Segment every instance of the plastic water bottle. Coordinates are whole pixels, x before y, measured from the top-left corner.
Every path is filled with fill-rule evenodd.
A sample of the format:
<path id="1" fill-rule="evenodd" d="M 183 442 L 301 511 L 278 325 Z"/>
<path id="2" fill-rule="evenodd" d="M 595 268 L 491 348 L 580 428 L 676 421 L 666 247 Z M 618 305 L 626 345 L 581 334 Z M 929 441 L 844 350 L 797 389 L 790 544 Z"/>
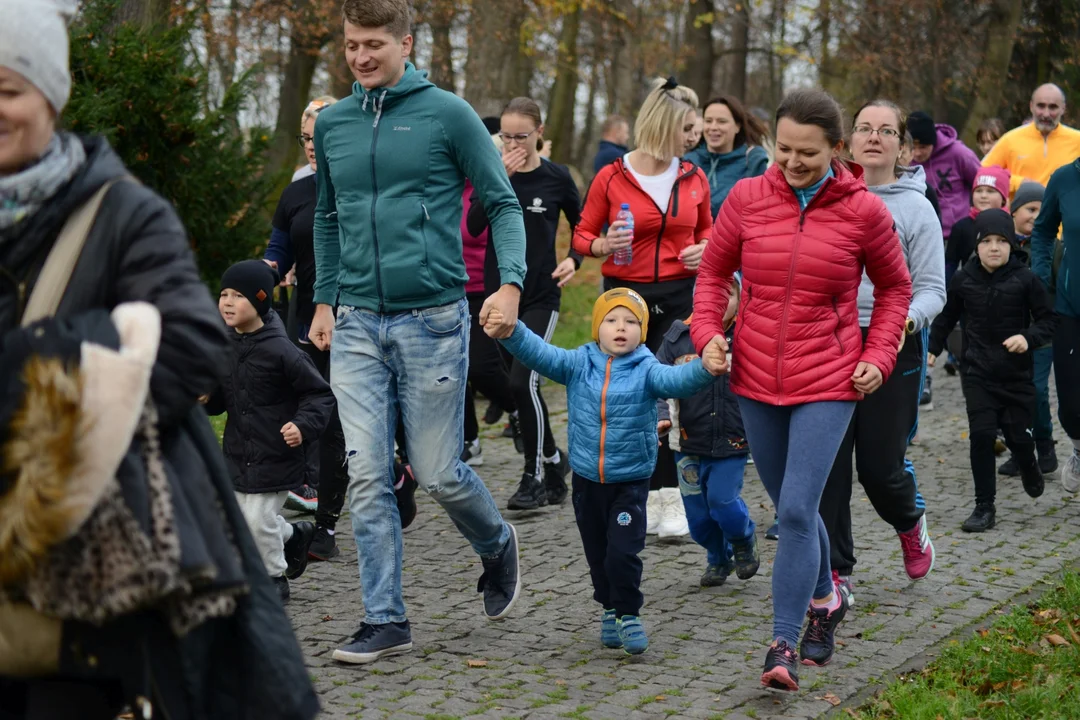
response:
<path id="1" fill-rule="evenodd" d="M 625 221 L 626 225 L 625 231 L 629 232 L 632 239 L 634 228 L 634 218 L 630 210 L 630 205 L 622 202 L 620 210 L 617 214 L 616 220 Z M 632 246 L 627 246 L 626 248 L 618 250 L 614 253 L 614 264 L 619 265 L 630 265 L 632 261 Z"/>

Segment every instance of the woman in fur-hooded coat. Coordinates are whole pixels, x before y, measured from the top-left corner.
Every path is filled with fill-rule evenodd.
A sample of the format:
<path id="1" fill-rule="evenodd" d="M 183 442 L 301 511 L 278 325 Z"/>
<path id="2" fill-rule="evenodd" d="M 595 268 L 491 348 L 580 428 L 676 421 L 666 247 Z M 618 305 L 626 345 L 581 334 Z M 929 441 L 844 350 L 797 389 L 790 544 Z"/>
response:
<path id="1" fill-rule="evenodd" d="M 66 24 L 54 0 L 0 0 L 0 219 L 0 699 L 0 718 L 111 719 L 127 704 L 139 717 L 308 719 L 319 710 L 295 637 L 237 508 L 218 445 L 197 399 L 214 389 L 228 349 L 224 326 L 198 273 L 183 227 L 167 201 L 132 180 L 106 141 L 56 131 L 56 122 L 70 91 Z M 107 185 L 102 202 L 67 284 L 41 279 L 46 260 L 73 214 Z M 39 300 L 63 287 L 57 307 L 40 313 Z"/>

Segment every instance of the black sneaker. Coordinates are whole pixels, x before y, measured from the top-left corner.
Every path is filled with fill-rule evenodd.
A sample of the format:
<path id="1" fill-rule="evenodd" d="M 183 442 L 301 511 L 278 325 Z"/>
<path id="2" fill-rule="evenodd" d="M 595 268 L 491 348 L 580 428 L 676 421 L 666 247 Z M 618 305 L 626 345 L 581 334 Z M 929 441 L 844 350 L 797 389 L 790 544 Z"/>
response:
<path id="1" fill-rule="evenodd" d="M 471 442 L 467 441 L 461 454 L 460 459 L 463 463 L 472 467 L 483 466 L 484 460 L 479 439 L 476 439 Z"/>
<path id="2" fill-rule="evenodd" d="M 778 540 L 779 527 L 778 518 L 775 514 L 774 517 L 774 521 L 765 534 L 766 539 L 771 540 Z"/>
<path id="3" fill-rule="evenodd" d="M 284 546 L 284 553 L 287 564 L 285 575 L 288 579 L 296 579 L 304 572 L 308 564 L 309 550 L 314 537 L 315 527 L 312 522 L 302 521 L 292 524 L 293 531 L 292 536 Z"/>
<path id="4" fill-rule="evenodd" d="M 282 604 L 284 604 L 288 602 L 290 598 L 290 588 L 288 580 L 285 576 L 272 577 L 272 580 L 279 593 Z"/>
<path id="5" fill-rule="evenodd" d="M 1033 498 L 1038 498 L 1043 494 L 1044 488 L 1044 478 L 1037 462 L 1029 468 L 1021 471 L 1021 476 L 1024 489 L 1027 494 Z"/>
<path id="6" fill-rule="evenodd" d="M 726 582 L 728 577 L 732 572 L 734 568 L 731 564 L 721 565 L 709 564 L 700 579 L 700 587 L 717 587 L 721 586 Z"/>
<path id="7" fill-rule="evenodd" d="M 559 461 L 555 463 L 544 463 L 544 483 L 548 505 L 558 505 L 564 502 L 568 493 L 568 489 L 565 478 L 569 471 L 569 461 L 565 450 L 558 449 Z"/>
<path id="8" fill-rule="evenodd" d="M 983 532 L 994 527 L 995 523 L 996 509 L 994 504 L 990 503 L 988 504 L 977 504 L 974 510 L 961 527 L 964 532 Z"/>
<path id="9" fill-rule="evenodd" d="M 547 492 L 540 480 L 533 473 L 524 473 L 517 490 L 510 498 L 507 506 L 509 510 L 532 510 L 548 505 Z"/>
<path id="10" fill-rule="evenodd" d="M 402 481 L 401 487 L 395 489 L 395 495 L 399 512 L 402 529 L 408 528 L 416 518 L 417 509 L 415 498 L 415 493 L 418 486 L 411 469 L 410 465 L 404 465 L 396 468 L 399 474 L 398 479 Z"/>
<path id="11" fill-rule="evenodd" d="M 761 677 L 761 686 L 788 691 L 798 691 L 797 658 L 795 651 L 785 641 L 779 640 L 774 645 L 770 647 L 767 653 L 764 671 Z"/>
<path id="12" fill-rule="evenodd" d="M 956 376 L 959 369 L 957 363 L 947 361 L 944 367 L 947 375 L 952 376 Z"/>
<path id="13" fill-rule="evenodd" d="M 515 449 L 518 454 L 524 454 L 524 438 L 522 432 L 519 418 L 517 414 L 512 414 L 507 417 L 509 421 L 501 435 L 506 438 L 513 438 Z"/>
<path id="14" fill-rule="evenodd" d="M 330 534 L 327 528 L 320 526 L 316 526 L 314 536 L 308 551 L 309 556 L 315 560 L 324 561 L 328 561 L 340 554 L 340 550 L 336 544 L 335 536 Z"/>
<path id="15" fill-rule="evenodd" d="M 756 575 L 760 564 L 759 555 L 757 550 L 755 537 L 752 534 L 748 540 L 741 542 L 732 542 L 732 546 L 734 551 L 734 567 L 737 577 L 742 580 L 749 579 Z"/>
<path id="16" fill-rule="evenodd" d="M 997 473 L 1002 476 L 1009 477 L 1016 477 L 1021 474 L 1020 469 L 1016 461 L 1014 456 L 1010 456 L 1010 458 L 998 468 Z"/>
<path id="17" fill-rule="evenodd" d="M 317 510 L 318 504 L 318 498 L 317 491 L 313 488 L 305 484 L 300 488 L 288 493 L 284 507 L 295 512 L 306 513 L 313 513 Z"/>
<path id="18" fill-rule="evenodd" d="M 509 540 L 497 559 L 482 559 L 484 571 L 478 582 L 477 592 L 484 592 L 484 609 L 487 619 L 494 621 L 503 619 L 508 615 L 515 604 L 521 592 L 521 579 L 519 569 L 519 556 L 516 530 L 513 525 L 507 524 L 510 531 Z"/>
<path id="19" fill-rule="evenodd" d="M 847 599 L 845 594 L 834 588 L 834 596 L 839 599 L 839 606 L 831 611 L 826 609 L 811 607 L 807 614 L 809 622 L 800 644 L 800 659 L 804 665 L 826 666 L 832 658 L 835 648 L 835 629 L 845 616 L 848 609 Z"/>
<path id="20" fill-rule="evenodd" d="M 1036 440 L 1039 468 L 1044 475 L 1055 472 L 1058 468 L 1058 461 L 1055 448 L 1055 442 L 1052 440 Z"/>
<path id="21" fill-rule="evenodd" d="M 340 662 L 355 664 L 366 664 L 388 655 L 404 653 L 412 649 L 411 629 L 407 620 L 405 622 L 374 625 L 362 623 L 358 631 L 349 638 L 349 642 L 333 652 L 332 658 Z"/>
<path id="22" fill-rule="evenodd" d="M 932 379 L 930 375 L 927 375 L 925 379 L 925 383 L 922 389 L 920 400 L 920 409 L 929 411 L 933 409 L 932 390 Z"/>
<path id="23" fill-rule="evenodd" d="M 493 402 L 489 402 L 487 407 L 483 416 L 483 422 L 488 425 L 493 425 L 499 422 L 504 413 L 503 409 Z"/>

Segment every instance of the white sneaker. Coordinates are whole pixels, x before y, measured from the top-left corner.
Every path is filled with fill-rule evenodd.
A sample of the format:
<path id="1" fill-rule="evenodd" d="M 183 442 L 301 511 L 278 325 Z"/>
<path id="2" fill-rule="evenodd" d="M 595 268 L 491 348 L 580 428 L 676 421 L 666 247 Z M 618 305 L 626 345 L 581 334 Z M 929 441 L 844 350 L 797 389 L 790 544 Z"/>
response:
<path id="1" fill-rule="evenodd" d="M 646 506 L 646 534 L 657 534 L 662 518 L 663 511 L 660 491 L 649 491 Z"/>
<path id="2" fill-rule="evenodd" d="M 1062 469 L 1060 473 L 1061 484 L 1065 491 L 1071 494 L 1076 494 L 1080 488 L 1080 451 L 1074 449 L 1071 455 Z"/>
<path id="3" fill-rule="evenodd" d="M 672 538 L 684 536 L 690 533 L 680 490 L 676 488 L 664 488 L 659 491 L 662 505 L 662 517 L 658 531 L 659 538 Z"/>

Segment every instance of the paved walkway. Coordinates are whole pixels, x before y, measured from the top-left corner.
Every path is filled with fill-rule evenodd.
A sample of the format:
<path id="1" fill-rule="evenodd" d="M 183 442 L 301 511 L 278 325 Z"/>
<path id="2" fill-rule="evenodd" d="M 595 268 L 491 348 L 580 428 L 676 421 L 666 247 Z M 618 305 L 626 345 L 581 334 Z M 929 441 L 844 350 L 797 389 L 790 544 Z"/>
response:
<path id="1" fill-rule="evenodd" d="M 838 653 L 828 669 L 801 669 L 802 692 L 788 695 L 759 688 L 759 678 L 771 627 L 771 573 L 775 544 L 762 538 L 773 512 L 753 470 L 749 471 L 744 495 L 759 526 L 762 566 L 757 577 L 706 590 L 697 587 L 705 552 L 692 542 L 663 543 L 651 536 L 644 552 L 644 620 L 651 642 L 649 652 L 634 659 L 599 646 L 599 607 L 594 604 L 571 506 L 506 516 L 517 525 L 521 544 L 524 591 L 513 616 L 501 623 L 485 622 L 476 586 L 481 566 L 440 508 L 424 495 L 416 523 L 405 536 L 405 592 L 414 638 L 414 651 L 367 666 L 344 666 L 331 661 L 330 652 L 357 627 L 363 613 L 349 519 L 338 525 L 343 554 L 332 563 L 314 564 L 293 586 L 289 611 L 325 709 L 324 718 L 575 718 L 633 720 L 648 718 L 815 718 L 905 665 L 959 628 L 1011 602 L 1018 595 L 1080 557 L 1080 502 L 1070 502 L 1053 475 L 1042 499 L 1027 498 L 1018 479 L 999 484 L 997 528 L 980 536 L 958 530 L 973 505 L 973 491 L 968 468 L 966 422 L 958 380 L 937 372 L 934 410 L 923 414 L 919 443 L 910 450 L 929 509 L 929 528 L 938 552 L 935 572 L 917 584 L 905 577 L 896 534 L 877 518 L 861 490 L 854 491 L 853 508 L 859 563 L 855 575 L 855 607 L 838 632 Z M 517 484 L 521 462 L 508 440 L 491 438 L 484 441 L 485 466 L 478 468 L 502 507 Z M 546 389 L 561 444 L 565 441 L 565 399 L 560 387 Z"/>

